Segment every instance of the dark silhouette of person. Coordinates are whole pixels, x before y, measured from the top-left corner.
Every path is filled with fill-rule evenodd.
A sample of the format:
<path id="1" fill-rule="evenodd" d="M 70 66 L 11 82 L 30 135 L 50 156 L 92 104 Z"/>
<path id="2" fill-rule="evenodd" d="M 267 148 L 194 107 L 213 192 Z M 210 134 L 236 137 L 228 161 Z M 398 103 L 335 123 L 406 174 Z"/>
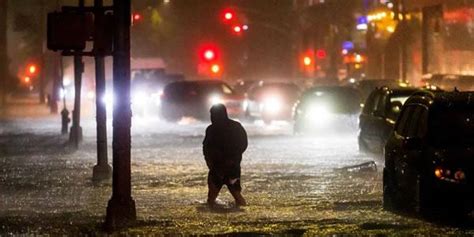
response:
<path id="1" fill-rule="evenodd" d="M 218 104 L 211 107 L 210 114 L 212 124 L 207 127 L 205 137 L 203 143 L 203 152 L 206 163 L 209 169 L 208 178 L 208 197 L 207 201 L 208 205 L 213 206 L 220 191 L 223 185 L 226 185 L 234 198 L 237 206 L 242 206 L 247 204 L 241 193 L 241 182 L 240 184 L 242 154 L 246 149 L 248 144 L 246 131 L 239 122 L 229 119 L 226 108 L 223 104 Z"/>

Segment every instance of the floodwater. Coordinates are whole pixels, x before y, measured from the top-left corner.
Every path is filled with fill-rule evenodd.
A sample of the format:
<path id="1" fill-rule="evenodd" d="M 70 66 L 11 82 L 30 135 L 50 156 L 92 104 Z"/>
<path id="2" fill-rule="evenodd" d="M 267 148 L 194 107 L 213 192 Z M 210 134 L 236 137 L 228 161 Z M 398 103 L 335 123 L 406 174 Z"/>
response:
<path id="1" fill-rule="evenodd" d="M 247 122 L 243 124 L 249 134 L 249 148 L 244 154 L 242 166 L 243 193 L 250 205 L 240 208 L 234 207 L 232 198 L 225 187 L 221 192 L 218 208 L 210 209 L 205 204 L 207 191 L 206 182 L 207 170 L 202 154 L 201 144 L 207 123 L 187 118 L 176 124 L 169 124 L 156 119 L 135 118 L 133 122 L 132 135 L 132 194 L 136 203 L 138 222 L 122 232 L 130 234 L 225 234 L 337 235 L 352 234 L 370 235 L 383 234 L 398 235 L 417 234 L 428 235 L 437 234 L 474 235 L 474 224 L 460 225 L 432 223 L 414 217 L 390 213 L 382 209 L 382 158 L 372 157 L 358 153 L 356 133 L 338 135 L 294 136 L 291 123 L 278 122 L 268 125 L 258 122 Z M 96 162 L 95 123 L 91 118 L 83 122 L 84 140 L 77 152 L 66 145 L 67 136 L 59 136 L 60 123 L 58 118 L 43 118 L 7 120 L 0 121 L 0 234 L 91 234 L 100 232 L 106 209 L 111 193 L 110 180 L 100 183 L 91 182 L 92 168 Z M 373 160 L 378 169 L 348 170 L 343 167 L 364 163 Z M 111 144 L 111 126 L 109 126 L 109 144 Z M 109 145 L 109 162 L 112 153 Z"/>

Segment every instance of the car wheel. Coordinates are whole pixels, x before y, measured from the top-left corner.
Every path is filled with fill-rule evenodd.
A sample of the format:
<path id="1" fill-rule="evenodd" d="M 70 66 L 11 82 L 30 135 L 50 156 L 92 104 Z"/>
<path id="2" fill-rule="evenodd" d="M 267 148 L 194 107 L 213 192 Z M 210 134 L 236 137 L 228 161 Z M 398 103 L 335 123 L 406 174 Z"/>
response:
<path id="1" fill-rule="evenodd" d="M 394 185 L 393 177 L 391 176 L 389 171 L 387 167 L 386 166 L 383 170 L 383 208 L 386 210 L 392 211 L 398 209 L 399 205 L 399 203 L 397 203 L 396 192 Z"/>

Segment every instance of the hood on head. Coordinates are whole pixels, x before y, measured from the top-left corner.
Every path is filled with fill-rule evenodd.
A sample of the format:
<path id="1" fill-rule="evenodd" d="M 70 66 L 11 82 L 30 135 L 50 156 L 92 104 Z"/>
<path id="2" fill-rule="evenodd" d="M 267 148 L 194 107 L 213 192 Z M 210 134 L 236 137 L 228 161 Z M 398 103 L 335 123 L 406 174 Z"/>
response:
<path id="1" fill-rule="evenodd" d="M 222 123 L 228 120 L 228 116 L 226 107 L 222 104 L 216 104 L 211 107 L 210 112 L 211 122 L 214 124 Z"/>

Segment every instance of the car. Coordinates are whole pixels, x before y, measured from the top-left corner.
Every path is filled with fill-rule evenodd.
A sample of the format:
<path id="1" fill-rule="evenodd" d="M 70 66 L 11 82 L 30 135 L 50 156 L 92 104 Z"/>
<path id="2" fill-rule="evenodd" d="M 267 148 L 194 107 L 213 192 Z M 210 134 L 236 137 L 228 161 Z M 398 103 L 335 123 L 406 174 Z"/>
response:
<path id="1" fill-rule="evenodd" d="M 234 83 L 233 88 L 235 92 L 242 95 L 246 95 L 249 89 L 260 82 L 261 81 L 253 80 L 238 80 L 238 81 Z"/>
<path id="2" fill-rule="evenodd" d="M 356 81 L 356 86 L 359 90 L 363 101 L 365 101 L 370 94 L 374 89 L 386 86 L 390 88 L 398 88 L 409 87 L 410 85 L 409 83 L 394 79 L 364 79 L 357 82 Z"/>
<path id="3" fill-rule="evenodd" d="M 173 82 L 167 85 L 164 89 L 161 98 L 161 113 L 164 119 L 170 121 L 176 121 L 183 117 L 193 117 L 197 119 L 204 120 L 209 119 L 209 110 L 211 106 L 218 103 L 222 103 L 227 107 L 227 111 L 230 117 L 240 117 L 243 113 L 242 105 L 244 97 L 235 93 L 229 85 L 222 81 L 217 79 L 211 80 L 203 80 L 181 81 Z"/>
<path id="4" fill-rule="evenodd" d="M 156 69 L 136 69 L 132 70 L 131 91 L 131 108 L 134 116 L 140 116 L 144 117 L 151 116 L 158 116 L 160 112 L 161 100 L 161 95 L 165 86 L 171 82 L 184 80 L 184 76 L 180 74 L 168 74 L 162 69 Z M 106 92 L 102 99 L 103 103 L 106 105 L 108 113 L 112 113 L 113 104 L 116 97 L 113 92 L 113 85 L 112 87 L 113 80 L 106 80 Z"/>
<path id="5" fill-rule="evenodd" d="M 292 111 L 294 104 L 297 100 L 301 92 L 299 87 L 295 84 L 291 82 L 266 82 L 262 81 L 250 88 L 246 96 L 245 105 L 245 114 L 247 118 L 256 119 L 261 119 L 268 124 L 275 120 L 283 120 L 290 121 L 292 117 Z"/>
<path id="6" fill-rule="evenodd" d="M 294 134 L 316 132 L 348 132 L 357 130 L 357 117 L 360 113 L 361 105 L 360 96 L 358 91 L 352 87 L 340 86 L 329 86 L 325 87 L 316 87 L 306 90 L 294 107 Z"/>
<path id="7" fill-rule="evenodd" d="M 388 87 L 381 87 L 372 91 L 364 103 L 363 109 L 359 117 L 359 133 L 358 137 L 359 151 L 367 153 L 382 154 L 383 149 L 388 138 L 392 130 L 400 112 L 402 106 L 409 97 L 409 96 L 421 89 L 410 87 L 392 89 Z"/>
<path id="8" fill-rule="evenodd" d="M 473 184 L 474 178 L 474 92 L 443 92 L 439 93 L 426 92 L 413 94 L 406 102 L 395 125 L 394 130 L 389 138 L 385 147 L 385 166 L 383 172 L 383 205 L 385 209 L 392 210 L 417 212 L 422 215 L 447 214 L 464 215 L 472 211 L 474 196 Z"/>

